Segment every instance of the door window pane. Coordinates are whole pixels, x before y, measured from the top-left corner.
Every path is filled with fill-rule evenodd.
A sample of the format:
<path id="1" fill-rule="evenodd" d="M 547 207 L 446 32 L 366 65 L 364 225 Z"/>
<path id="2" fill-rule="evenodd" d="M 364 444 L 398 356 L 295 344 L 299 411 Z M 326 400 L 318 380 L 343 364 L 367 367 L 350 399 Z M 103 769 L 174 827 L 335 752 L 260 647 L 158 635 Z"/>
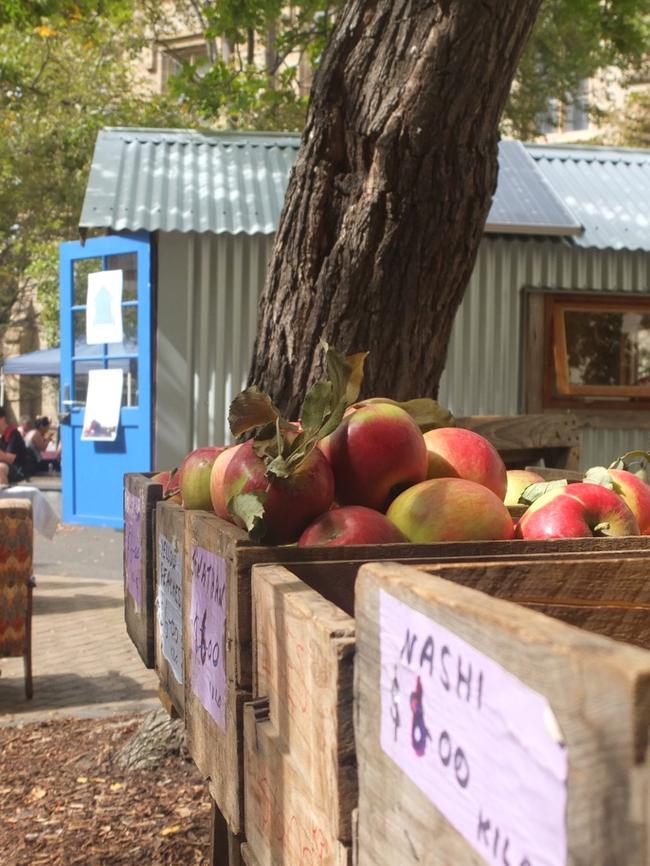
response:
<path id="1" fill-rule="evenodd" d="M 107 366 L 110 369 L 120 368 L 124 370 L 122 401 L 122 407 L 135 407 L 139 405 L 138 365 L 137 359 L 116 359 L 108 361 Z"/>
<path id="2" fill-rule="evenodd" d="M 85 306 L 87 298 L 88 280 L 88 274 L 102 270 L 102 261 L 101 257 L 92 258 L 73 261 L 73 304 L 76 306 Z"/>
<path id="3" fill-rule="evenodd" d="M 123 300 L 128 301 L 137 300 L 137 253 L 127 253 L 106 257 L 106 270 L 122 270 L 123 274 Z"/>

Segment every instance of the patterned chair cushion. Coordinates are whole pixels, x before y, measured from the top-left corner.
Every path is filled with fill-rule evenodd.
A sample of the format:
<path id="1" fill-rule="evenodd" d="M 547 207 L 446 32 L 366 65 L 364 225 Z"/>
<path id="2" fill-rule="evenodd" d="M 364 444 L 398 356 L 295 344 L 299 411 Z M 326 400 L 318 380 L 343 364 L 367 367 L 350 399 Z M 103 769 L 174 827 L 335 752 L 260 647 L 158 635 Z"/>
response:
<path id="1" fill-rule="evenodd" d="M 32 574 L 33 542 L 33 526 L 31 501 L 21 499 L 0 499 L 0 657 L 21 656 L 25 653 L 27 607 L 28 599 L 28 587 Z"/>

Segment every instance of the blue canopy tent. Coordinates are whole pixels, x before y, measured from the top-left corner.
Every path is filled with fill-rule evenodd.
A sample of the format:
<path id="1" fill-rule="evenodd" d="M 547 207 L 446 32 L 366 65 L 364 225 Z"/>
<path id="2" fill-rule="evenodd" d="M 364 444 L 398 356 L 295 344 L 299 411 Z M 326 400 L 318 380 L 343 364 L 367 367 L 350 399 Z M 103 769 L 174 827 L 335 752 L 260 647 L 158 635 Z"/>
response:
<path id="1" fill-rule="evenodd" d="M 54 347 L 4 359 L 0 380 L 0 406 L 4 401 L 4 375 L 60 376 L 60 347 Z M 137 345 L 131 341 L 109 344 L 107 354 L 116 358 L 112 365 L 118 365 L 128 373 L 132 361 L 137 361 Z M 82 374 L 102 367 L 102 361 L 91 358 L 87 360 L 76 361 L 75 373 Z M 75 358 L 97 355 L 98 347 L 80 341 L 75 348 Z"/>

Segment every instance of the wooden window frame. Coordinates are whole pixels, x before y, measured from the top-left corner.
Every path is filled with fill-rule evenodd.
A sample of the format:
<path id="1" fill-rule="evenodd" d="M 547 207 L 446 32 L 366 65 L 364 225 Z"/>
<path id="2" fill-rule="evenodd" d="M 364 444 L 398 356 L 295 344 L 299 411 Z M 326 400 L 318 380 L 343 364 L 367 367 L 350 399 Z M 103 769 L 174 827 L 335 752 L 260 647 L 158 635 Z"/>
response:
<path id="1" fill-rule="evenodd" d="M 543 385 L 542 403 L 544 409 L 608 410 L 613 412 L 650 409 L 650 383 L 646 385 L 572 385 L 568 379 L 568 355 L 564 317 L 565 311 L 602 312 L 636 312 L 650 316 L 650 297 L 644 298 L 616 295 L 564 294 L 544 292 Z"/>

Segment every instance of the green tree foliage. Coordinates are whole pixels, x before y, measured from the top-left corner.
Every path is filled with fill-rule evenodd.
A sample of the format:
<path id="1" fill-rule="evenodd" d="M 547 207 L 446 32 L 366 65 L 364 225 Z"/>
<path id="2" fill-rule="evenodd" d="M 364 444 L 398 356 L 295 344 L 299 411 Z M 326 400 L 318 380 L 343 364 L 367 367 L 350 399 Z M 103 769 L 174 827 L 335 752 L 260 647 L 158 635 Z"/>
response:
<path id="1" fill-rule="evenodd" d="M 277 0 L 188 0 L 178 3 L 206 36 L 207 56 L 204 63 L 182 63 L 181 73 L 171 81 L 172 91 L 196 109 L 206 120 L 244 128 L 301 129 L 307 100 L 304 77 L 304 61 L 313 68 L 317 63 L 342 0 L 310 0 L 300 3 L 288 3 Z M 567 104 L 576 98 L 581 82 L 609 65 L 626 70 L 639 68 L 648 49 L 650 0 L 546 0 L 514 83 L 504 118 L 504 129 L 520 138 L 534 137 L 548 113 L 549 100 Z M 262 45 L 263 51 L 252 52 L 252 44 Z"/>
<path id="2" fill-rule="evenodd" d="M 75 238 L 88 171 L 98 130 L 104 126 L 135 125 L 163 126 L 188 125 L 188 120 L 168 98 L 153 98 L 135 82 L 133 61 L 144 44 L 143 28 L 133 16 L 131 3 L 95 4 L 100 11 L 80 15 L 78 7 L 66 6 L 50 19 L 40 19 L 35 26 L 30 14 L 8 22 L 10 8 L 21 6 L 39 7 L 46 4 L 4 3 L 1 9 L 6 23 L 0 29 L 0 246 L 0 326 L 7 323 L 8 314 L 19 293 L 35 280 L 44 306 L 44 321 L 53 339 L 58 325 L 58 293 L 57 248 L 60 241 Z"/>
<path id="3" fill-rule="evenodd" d="M 280 0 L 222 0 L 218 4 L 207 0 L 180 1 L 177 5 L 204 35 L 206 46 L 206 61 L 193 63 L 181 60 L 181 72 L 169 81 L 170 91 L 209 122 L 234 128 L 299 130 L 303 127 L 311 77 L 330 33 L 337 10 L 342 6 L 343 0 L 306 0 L 300 3 L 287 3 Z"/>
<path id="4" fill-rule="evenodd" d="M 582 81 L 593 76 L 601 69 L 614 66 L 631 75 L 647 61 L 650 42 L 650 0 L 545 0 L 532 36 L 519 68 L 505 113 L 505 124 L 508 131 L 523 139 L 530 138 L 539 133 L 540 121 L 547 117 L 549 100 L 569 104 L 576 98 Z"/>

